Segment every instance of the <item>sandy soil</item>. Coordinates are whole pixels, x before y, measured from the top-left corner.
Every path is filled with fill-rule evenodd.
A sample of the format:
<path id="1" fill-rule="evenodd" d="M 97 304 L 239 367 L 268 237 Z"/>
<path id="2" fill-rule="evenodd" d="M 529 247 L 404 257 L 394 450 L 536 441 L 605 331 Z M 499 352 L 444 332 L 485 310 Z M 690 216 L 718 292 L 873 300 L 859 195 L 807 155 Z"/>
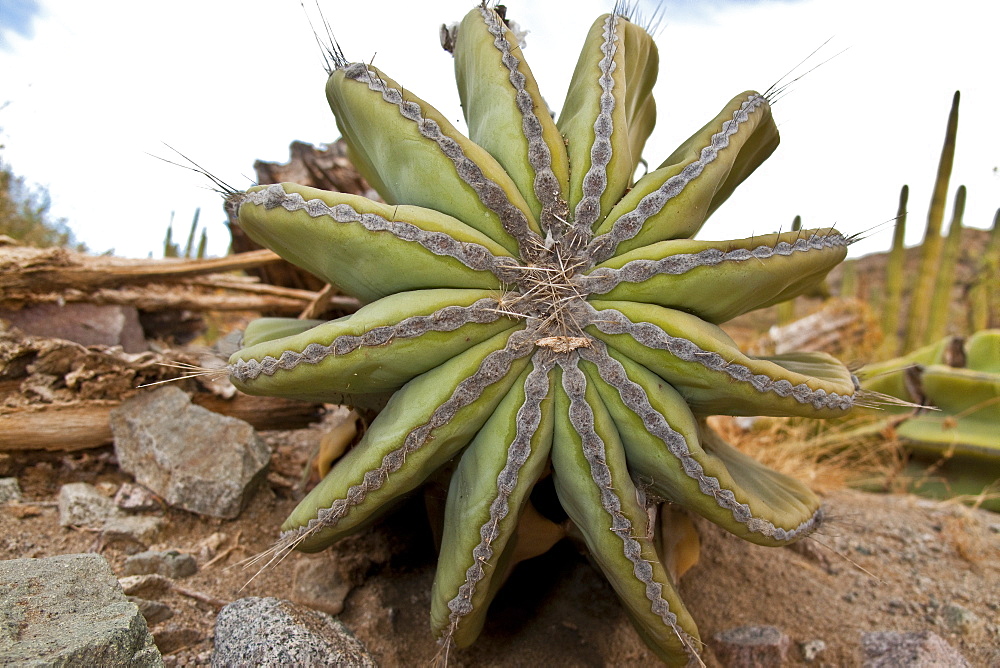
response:
<path id="1" fill-rule="evenodd" d="M 720 666 L 712 651 L 713 634 L 744 624 L 776 626 L 792 638 L 791 664 L 805 664 L 801 644 L 822 639 L 826 647 L 810 665 L 844 666 L 860 663 L 860 634 L 874 630 L 935 631 L 976 666 L 1000 665 L 1000 515 L 906 496 L 876 495 L 846 490 L 826 495 L 830 519 L 816 537 L 791 548 L 771 549 L 751 545 L 699 520 L 703 556 L 681 581 L 682 595 L 700 627 L 707 665 Z M 175 549 L 197 555 L 200 572 L 177 582 L 186 592 L 172 591 L 161 598 L 176 614 L 151 628 L 169 666 L 205 663 L 211 655 L 213 624 L 219 604 L 247 596 L 303 597 L 306 593 L 339 608 L 336 587 L 317 579 L 315 573 L 334 573 L 343 580 L 339 595 L 350 589 L 340 616 L 383 666 L 429 664 L 438 650 L 428 630 L 429 596 L 435 553 L 421 498 L 415 498 L 374 527 L 319 555 L 294 554 L 251 581 L 255 569 L 240 567 L 239 562 L 270 547 L 277 527 L 296 503 L 290 488 L 310 446 L 311 433 L 266 435 L 278 447 L 268 485 L 236 521 L 204 518 L 166 507 L 157 512 L 167 523 L 152 549 Z M 655 659 L 632 630 L 611 589 L 573 544 L 565 540 L 549 553 L 519 566 L 495 603 L 482 636 L 473 647 L 451 653 L 452 666 L 559 666 L 655 665 Z M 55 501 L 61 484 L 78 481 L 91 482 L 110 495 L 129 477 L 117 470 L 111 448 L 72 454 L 18 454 L 5 461 L 5 475 L 17 475 L 24 492 L 24 502 L 0 510 L 0 559 L 93 551 L 102 553 L 119 573 L 126 558 L 143 546 L 108 540 L 92 529 L 59 527 Z"/>

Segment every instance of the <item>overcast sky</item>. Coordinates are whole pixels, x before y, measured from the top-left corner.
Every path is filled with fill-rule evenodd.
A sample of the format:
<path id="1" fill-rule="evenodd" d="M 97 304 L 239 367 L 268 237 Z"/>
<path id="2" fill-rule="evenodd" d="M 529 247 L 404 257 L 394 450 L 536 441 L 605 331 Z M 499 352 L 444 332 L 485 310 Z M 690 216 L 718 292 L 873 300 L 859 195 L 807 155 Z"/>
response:
<path id="1" fill-rule="evenodd" d="M 53 215 L 65 217 L 78 237 L 94 251 L 137 257 L 162 254 L 162 239 L 173 210 L 182 237 L 197 207 L 209 230 L 210 252 L 221 255 L 229 243 L 220 201 L 205 179 L 147 155 L 174 157 L 164 144 L 173 146 L 235 187 L 248 187 L 254 160 L 286 161 L 291 140 L 325 143 L 339 136 L 324 97 L 325 72 L 310 27 L 298 2 L 277 0 L 139 2 L 51 0 L 1 0 L 0 15 L 0 105 L 1 158 L 19 174 L 50 189 Z M 952 192 L 962 183 L 969 188 L 965 224 L 988 228 L 1000 201 L 996 25 L 1000 22 L 1000 3 L 972 0 L 922 4 L 889 0 L 819 0 L 752 2 L 674 0 L 663 2 L 657 39 L 661 65 L 657 87 L 658 123 L 644 156 L 654 166 L 741 90 L 765 90 L 826 40 L 833 38 L 804 68 L 837 56 L 795 83 L 773 110 L 783 138 L 778 150 L 713 217 L 700 235 L 705 238 L 737 238 L 788 228 L 797 213 L 808 228 L 832 225 L 847 233 L 866 231 L 894 217 L 901 185 L 911 186 L 908 244 L 920 241 L 953 91 L 963 91 Z M 348 59 L 371 61 L 457 122 L 461 117 L 449 56 L 439 47 L 438 26 L 462 19 L 471 1 L 319 0 Z M 529 31 L 525 55 L 550 106 L 559 107 L 588 27 L 613 1 L 541 2 L 508 1 L 508 15 Z M 890 244 L 891 228 L 885 225 L 852 249 L 852 255 L 882 250 Z M 638 3 L 641 12 L 650 15 L 656 3 Z"/>

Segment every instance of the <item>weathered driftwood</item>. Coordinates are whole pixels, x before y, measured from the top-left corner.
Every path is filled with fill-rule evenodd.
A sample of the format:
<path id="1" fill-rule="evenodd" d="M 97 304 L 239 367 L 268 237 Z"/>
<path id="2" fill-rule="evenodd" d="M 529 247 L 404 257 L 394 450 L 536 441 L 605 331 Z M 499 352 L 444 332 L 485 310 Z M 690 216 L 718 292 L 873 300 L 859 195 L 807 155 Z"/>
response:
<path id="1" fill-rule="evenodd" d="M 278 315 L 298 315 L 315 302 L 319 295 L 312 291 L 262 284 L 253 278 L 221 273 L 243 270 L 275 262 L 281 259 L 270 250 L 253 251 L 225 257 L 200 260 L 163 259 L 136 260 L 105 256 L 90 256 L 62 249 L 41 249 L 0 244 L 0 308 L 16 309 L 30 304 L 78 302 L 131 305 L 143 311 L 182 309 L 202 311 L 262 311 Z M 341 295 L 328 295 L 326 304 L 330 307 L 352 312 L 359 306 L 357 300 Z"/>

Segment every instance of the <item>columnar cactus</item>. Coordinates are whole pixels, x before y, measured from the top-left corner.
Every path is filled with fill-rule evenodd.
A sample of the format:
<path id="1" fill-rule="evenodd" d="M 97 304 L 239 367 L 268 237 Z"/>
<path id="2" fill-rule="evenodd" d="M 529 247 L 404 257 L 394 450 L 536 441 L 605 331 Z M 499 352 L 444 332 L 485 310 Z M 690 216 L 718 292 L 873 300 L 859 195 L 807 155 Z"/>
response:
<path id="1" fill-rule="evenodd" d="M 824 516 L 818 498 L 801 483 L 763 467 L 721 440 L 704 422 L 707 414 L 836 417 L 850 410 L 859 392 L 853 375 L 831 356 L 815 353 L 756 358 L 744 354 L 717 325 L 741 313 L 783 301 L 810 289 L 845 256 L 849 240 L 830 228 L 715 242 L 690 240 L 706 219 L 773 150 L 779 139 L 766 95 L 741 92 L 656 169 L 632 183 L 642 149 L 655 121 L 656 45 L 643 29 L 618 12 L 599 17 L 587 38 L 558 121 L 551 117 L 509 23 L 484 2 L 447 32 L 470 136 L 463 136 L 439 111 L 371 65 L 349 61 L 334 47 L 327 95 L 354 162 L 389 204 L 287 184 L 256 187 L 233 196 L 241 224 L 254 239 L 367 303 L 355 314 L 326 323 L 274 320 L 252 323 L 228 368 L 237 387 L 248 393 L 369 404 L 391 397 L 362 439 L 300 504 L 283 526 L 281 549 L 319 550 L 357 529 L 454 459 L 431 614 L 433 631 L 445 647 L 467 645 L 477 637 L 517 540 L 515 529 L 536 483 L 550 472 L 560 503 L 619 595 L 642 638 L 665 662 L 682 664 L 697 660 L 698 632 L 661 563 L 650 512 L 660 502 L 676 503 L 755 543 L 781 546 L 811 533 Z"/>

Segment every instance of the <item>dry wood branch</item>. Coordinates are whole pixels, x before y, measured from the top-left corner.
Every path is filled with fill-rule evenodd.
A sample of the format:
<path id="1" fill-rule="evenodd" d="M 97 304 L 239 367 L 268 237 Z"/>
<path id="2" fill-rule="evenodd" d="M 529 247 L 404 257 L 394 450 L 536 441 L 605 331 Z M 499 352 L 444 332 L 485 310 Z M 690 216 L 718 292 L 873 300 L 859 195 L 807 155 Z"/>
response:
<path id="1" fill-rule="evenodd" d="M 140 260 L 103 256 L 89 256 L 61 249 L 44 249 L 4 246 L 0 248 L 0 289 L 6 293 L 25 291 L 46 293 L 66 289 L 84 290 L 125 285 L 175 281 L 200 275 L 247 269 L 278 261 L 279 257 L 270 250 L 253 251 L 236 255 L 202 260 Z"/>

